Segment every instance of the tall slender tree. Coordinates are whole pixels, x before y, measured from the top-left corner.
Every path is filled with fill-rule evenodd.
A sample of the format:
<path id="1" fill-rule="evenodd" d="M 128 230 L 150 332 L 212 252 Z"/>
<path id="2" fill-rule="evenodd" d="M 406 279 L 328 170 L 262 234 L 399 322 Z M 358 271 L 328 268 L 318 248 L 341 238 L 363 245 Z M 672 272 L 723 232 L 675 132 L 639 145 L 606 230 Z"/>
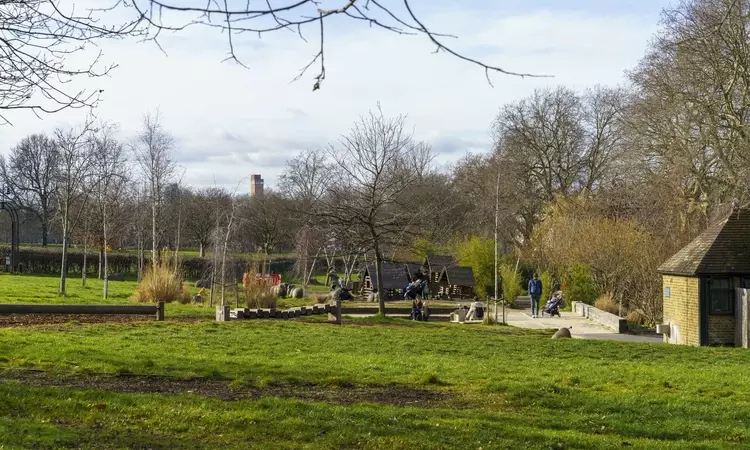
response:
<path id="1" fill-rule="evenodd" d="M 174 141 L 172 137 L 164 128 L 158 111 L 154 114 L 146 114 L 142 121 L 142 128 L 132 147 L 135 158 L 141 170 L 142 176 L 146 182 L 151 209 L 152 264 L 157 264 L 159 259 L 159 251 L 160 223 L 164 189 L 175 173 L 175 163 L 173 159 Z"/>

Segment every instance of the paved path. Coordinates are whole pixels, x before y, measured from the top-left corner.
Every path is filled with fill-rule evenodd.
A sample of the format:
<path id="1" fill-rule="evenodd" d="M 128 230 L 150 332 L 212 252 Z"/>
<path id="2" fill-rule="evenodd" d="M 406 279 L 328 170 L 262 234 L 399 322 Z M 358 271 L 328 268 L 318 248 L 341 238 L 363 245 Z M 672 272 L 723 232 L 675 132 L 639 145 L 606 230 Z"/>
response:
<path id="1" fill-rule="evenodd" d="M 599 339 L 635 342 L 662 343 L 662 337 L 657 335 L 643 335 L 619 334 L 595 322 L 589 320 L 573 312 L 561 312 L 562 317 L 549 318 L 547 315 L 543 318 L 532 318 L 527 310 L 506 309 L 507 324 L 521 328 L 540 329 L 558 329 L 564 327 L 570 327 L 571 334 L 573 338 L 585 339 Z M 501 309 L 498 316 L 500 317 Z"/>

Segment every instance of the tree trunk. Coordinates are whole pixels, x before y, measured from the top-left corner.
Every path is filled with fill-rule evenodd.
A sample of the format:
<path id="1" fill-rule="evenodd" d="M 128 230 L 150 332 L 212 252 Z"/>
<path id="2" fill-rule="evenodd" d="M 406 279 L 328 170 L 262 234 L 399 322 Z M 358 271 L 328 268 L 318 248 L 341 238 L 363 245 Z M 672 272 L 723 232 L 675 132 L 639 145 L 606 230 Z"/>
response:
<path id="1" fill-rule="evenodd" d="M 41 223 L 42 243 L 42 247 L 47 247 L 48 245 L 48 233 L 49 235 L 48 226 L 48 220 L 49 220 L 47 211 L 43 215 Z"/>
<path id="2" fill-rule="evenodd" d="M 142 282 L 143 277 L 144 263 L 144 241 L 142 232 L 139 232 L 138 247 L 138 283 Z"/>
<path id="3" fill-rule="evenodd" d="M 102 229 L 104 252 L 104 257 L 103 272 L 104 277 L 103 286 L 103 299 L 108 299 L 108 247 L 107 224 L 107 220 L 106 201 L 104 201 L 102 211 Z"/>
<path id="4" fill-rule="evenodd" d="M 156 192 L 153 192 L 154 197 L 152 199 L 152 262 L 151 260 L 152 267 L 155 267 L 158 261 L 157 248 L 157 203 Z"/>
<path id="5" fill-rule="evenodd" d="M 63 226 L 63 244 L 62 251 L 60 279 L 59 288 L 59 293 L 65 295 L 66 291 L 67 260 L 68 240 L 66 235 L 67 233 L 67 226 Z"/>
<path id="6" fill-rule="evenodd" d="M 382 253 L 378 244 L 376 240 L 374 248 L 375 251 L 376 263 L 377 291 L 378 290 L 377 294 L 379 303 L 379 314 L 385 315 L 385 306 L 384 287 L 382 272 L 382 262 L 383 260 Z"/>
<path id="7" fill-rule="evenodd" d="M 226 264 L 226 260 L 228 245 L 232 227 L 234 216 L 234 209 L 236 205 L 232 204 L 232 208 L 228 222 L 226 231 L 223 243 L 222 253 L 221 274 L 221 281 L 222 285 L 221 292 L 221 305 L 224 306 L 225 304 L 225 296 Z"/>
<path id="8" fill-rule="evenodd" d="M 200 242 L 199 245 L 199 256 L 202 258 L 206 257 L 205 256 L 205 247 L 203 242 Z"/>
<path id="9" fill-rule="evenodd" d="M 88 245 L 87 247 L 88 239 L 88 215 L 86 218 L 84 229 L 84 243 L 83 254 L 82 277 L 82 286 L 86 286 L 87 262 Z"/>
<path id="10" fill-rule="evenodd" d="M 103 275 L 102 268 L 103 270 L 103 252 L 104 252 L 102 244 L 100 243 L 98 251 L 99 255 L 98 262 L 98 273 L 97 277 L 98 279 L 102 279 Z"/>

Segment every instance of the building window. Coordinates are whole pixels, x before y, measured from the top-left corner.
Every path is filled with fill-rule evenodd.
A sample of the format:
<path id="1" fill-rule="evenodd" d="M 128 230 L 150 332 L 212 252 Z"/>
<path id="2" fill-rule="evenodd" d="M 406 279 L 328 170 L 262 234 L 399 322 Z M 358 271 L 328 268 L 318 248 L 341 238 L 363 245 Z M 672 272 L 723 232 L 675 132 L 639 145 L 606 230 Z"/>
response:
<path id="1" fill-rule="evenodd" d="M 708 280 L 708 292 L 709 314 L 712 315 L 734 315 L 734 291 L 732 287 L 731 279 L 727 278 L 714 278 Z"/>

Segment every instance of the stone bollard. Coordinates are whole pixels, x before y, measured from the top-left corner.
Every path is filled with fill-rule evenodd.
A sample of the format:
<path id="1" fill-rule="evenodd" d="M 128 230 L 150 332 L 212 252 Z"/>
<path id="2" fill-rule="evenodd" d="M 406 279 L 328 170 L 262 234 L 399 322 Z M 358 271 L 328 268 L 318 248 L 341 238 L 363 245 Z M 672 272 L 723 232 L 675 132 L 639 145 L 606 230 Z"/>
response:
<path id="1" fill-rule="evenodd" d="M 332 303 L 328 315 L 328 322 L 336 324 L 342 324 L 341 317 L 341 301 L 338 297 L 333 305 Z"/>
<path id="2" fill-rule="evenodd" d="M 218 306 L 217 304 L 216 309 L 216 321 L 222 322 L 225 321 L 229 321 L 230 319 L 230 308 L 228 305 L 224 306 Z"/>

